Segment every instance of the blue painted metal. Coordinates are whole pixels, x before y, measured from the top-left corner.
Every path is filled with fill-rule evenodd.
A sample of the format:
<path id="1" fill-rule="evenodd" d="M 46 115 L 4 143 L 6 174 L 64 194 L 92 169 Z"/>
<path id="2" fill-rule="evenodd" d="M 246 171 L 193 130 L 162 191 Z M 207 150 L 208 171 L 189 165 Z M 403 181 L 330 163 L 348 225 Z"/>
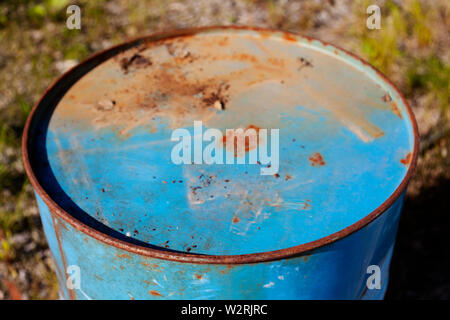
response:
<path id="1" fill-rule="evenodd" d="M 24 135 L 24 155 L 26 168 L 35 189 L 46 236 L 55 260 L 62 297 L 81 299 L 337 299 L 382 298 L 387 287 L 389 266 L 406 185 L 417 157 L 417 128 L 411 111 L 397 90 L 378 72 L 351 54 L 322 42 L 282 32 L 241 28 L 206 28 L 152 36 L 134 41 L 99 54 L 81 64 L 62 77 L 47 91 L 30 116 Z M 232 165 L 175 165 L 170 157 L 174 142 L 169 139 L 174 129 L 185 128 L 193 132 L 193 121 L 203 121 L 203 129 L 263 128 L 280 130 L 280 168 L 276 175 L 261 175 L 258 164 Z M 366 290 L 368 265 L 380 265 L 382 289 Z M 66 286 L 67 268 L 75 264 L 81 269 L 81 288 L 72 290 Z"/>

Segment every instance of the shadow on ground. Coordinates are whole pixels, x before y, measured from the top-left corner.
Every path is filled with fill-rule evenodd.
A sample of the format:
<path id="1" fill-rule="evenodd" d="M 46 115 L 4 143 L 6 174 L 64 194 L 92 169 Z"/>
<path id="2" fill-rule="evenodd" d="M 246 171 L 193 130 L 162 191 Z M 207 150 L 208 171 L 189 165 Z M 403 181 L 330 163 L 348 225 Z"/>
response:
<path id="1" fill-rule="evenodd" d="M 441 178 L 437 180 L 433 187 L 423 189 L 418 196 L 406 199 L 400 223 L 395 250 L 391 266 L 390 281 L 385 299 L 450 299 L 450 252 L 449 248 L 450 228 L 450 179 Z"/>

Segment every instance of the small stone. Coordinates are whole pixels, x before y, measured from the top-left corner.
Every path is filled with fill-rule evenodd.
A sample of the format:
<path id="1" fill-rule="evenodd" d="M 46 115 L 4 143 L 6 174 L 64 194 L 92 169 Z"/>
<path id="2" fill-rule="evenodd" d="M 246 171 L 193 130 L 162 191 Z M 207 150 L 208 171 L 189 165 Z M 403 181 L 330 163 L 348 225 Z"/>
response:
<path id="1" fill-rule="evenodd" d="M 382 101 L 385 102 L 391 102 L 392 100 L 391 96 L 387 93 L 382 97 Z"/>
<path id="2" fill-rule="evenodd" d="M 224 105 L 222 101 L 218 100 L 216 100 L 213 106 L 214 106 L 215 109 L 220 110 L 224 110 Z"/>
<path id="3" fill-rule="evenodd" d="M 78 61 L 73 59 L 69 59 L 67 60 L 59 61 L 54 64 L 55 67 L 59 73 L 63 73 L 74 67 L 74 66 L 78 64 Z"/>
<path id="4" fill-rule="evenodd" d="M 116 102 L 111 100 L 105 99 L 98 101 L 98 103 L 99 109 L 107 111 L 112 109 L 114 107 L 115 103 Z"/>

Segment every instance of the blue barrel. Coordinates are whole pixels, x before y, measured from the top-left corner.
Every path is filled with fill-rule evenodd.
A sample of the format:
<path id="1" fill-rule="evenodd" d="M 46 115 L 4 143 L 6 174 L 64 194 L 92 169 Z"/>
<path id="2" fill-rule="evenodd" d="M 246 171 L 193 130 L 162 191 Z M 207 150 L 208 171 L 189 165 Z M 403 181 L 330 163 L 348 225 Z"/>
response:
<path id="1" fill-rule="evenodd" d="M 23 155 L 27 173 L 34 188 L 44 229 L 55 263 L 61 298 L 68 299 L 382 299 L 388 286 L 389 268 L 405 191 L 416 161 L 418 150 L 418 130 L 412 111 L 397 89 L 378 71 L 351 53 L 321 41 L 286 32 L 243 27 L 211 27 L 154 34 L 122 44 L 92 56 L 60 77 L 45 93 L 30 114 L 23 137 Z"/>

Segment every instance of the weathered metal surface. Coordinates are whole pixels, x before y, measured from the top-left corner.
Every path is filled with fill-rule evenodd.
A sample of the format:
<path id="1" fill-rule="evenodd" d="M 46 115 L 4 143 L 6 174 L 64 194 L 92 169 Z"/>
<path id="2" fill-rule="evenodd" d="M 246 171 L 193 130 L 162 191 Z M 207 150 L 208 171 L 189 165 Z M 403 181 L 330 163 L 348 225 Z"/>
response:
<path id="1" fill-rule="evenodd" d="M 205 28 L 152 35 L 105 51 L 87 60 L 59 79 L 46 93 L 32 112 L 24 134 L 24 156 L 26 168 L 36 192 L 46 235 L 57 265 L 62 294 L 65 298 L 181 298 L 190 299 L 213 298 L 381 298 L 386 288 L 388 272 L 404 191 L 417 157 L 417 128 L 411 111 L 397 90 L 377 71 L 349 53 L 319 41 L 281 32 L 246 28 Z M 169 139 L 176 128 L 192 129 L 194 121 L 202 121 L 205 129 L 252 128 L 280 129 L 279 171 L 274 175 L 260 175 L 260 165 L 175 165 L 170 157 L 174 142 Z M 382 290 L 365 290 L 366 268 L 374 263 L 382 268 Z M 82 271 L 82 290 L 67 290 L 65 269 L 70 265 L 79 265 Z M 225 136 L 221 146 L 227 148 L 228 142 Z M 246 155 L 254 146 L 245 146 Z"/>

